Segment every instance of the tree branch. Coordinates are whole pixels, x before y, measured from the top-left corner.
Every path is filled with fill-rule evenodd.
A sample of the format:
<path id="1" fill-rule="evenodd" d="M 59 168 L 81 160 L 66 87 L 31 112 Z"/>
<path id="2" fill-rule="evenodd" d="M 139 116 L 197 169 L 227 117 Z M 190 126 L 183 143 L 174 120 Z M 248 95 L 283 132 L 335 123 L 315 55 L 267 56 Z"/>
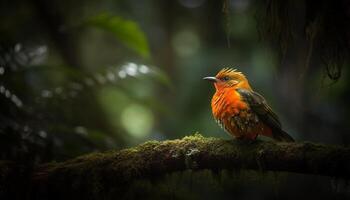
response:
<path id="1" fill-rule="evenodd" d="M 78 194 L 83 192 L 86 196 L 121 190 L 135 179 L 156 177 L 176 171 L 209 169 L 215 171 L 224 169 L 231 170 L 244 169 L 280 171 L 314 174 L 346 178 L 350 178 L 350 148 L 309 143 L 280 143 L 261 141 L 249 142 L 245 141 L 227 140 L 212 138 L 205 138 L 197 134 L 182 139 L 159 142 L 155 141 L 150 141 L 136 147 L 122 150 L 91 154 L 63 162 L 46 164 L 36 168 L 30 176 L 32 185 L 30 193 L 41 196 L 53 192 L 60 195 L 68 194 Z M 0 176 L 0 183 L 5 178 Z M 0 165 L 0 171 L 4 167 Z"/>

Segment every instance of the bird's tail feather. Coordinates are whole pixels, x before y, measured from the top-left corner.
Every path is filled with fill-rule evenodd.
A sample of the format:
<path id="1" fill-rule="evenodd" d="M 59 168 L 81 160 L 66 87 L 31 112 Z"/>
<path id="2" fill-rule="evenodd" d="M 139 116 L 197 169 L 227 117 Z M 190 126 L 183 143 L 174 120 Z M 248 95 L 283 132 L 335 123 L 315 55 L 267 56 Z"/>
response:
<path id="1" fill-rule="evenodd" d="M 273 134 L 273 139 L 277 140 L 275 141 L 288 142 L 294 142 L 295 140 L 286 132 L 280 129 L 281 130 L 274 130 L 272 136 Z"/>

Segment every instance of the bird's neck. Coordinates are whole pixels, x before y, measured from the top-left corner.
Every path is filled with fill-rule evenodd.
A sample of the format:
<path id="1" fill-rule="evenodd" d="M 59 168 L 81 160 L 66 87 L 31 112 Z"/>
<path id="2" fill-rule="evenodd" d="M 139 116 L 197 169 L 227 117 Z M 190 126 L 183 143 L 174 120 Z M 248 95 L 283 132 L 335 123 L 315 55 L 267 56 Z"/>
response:
<path id="1" fill-rule="evenodd" d="M 252 90 L 252 87 L 251 89 L 250 85 L 248 81 L 243 81 L 241 82 L 234 87 L 235 91 L 237 89 L 241 89 Z"/>

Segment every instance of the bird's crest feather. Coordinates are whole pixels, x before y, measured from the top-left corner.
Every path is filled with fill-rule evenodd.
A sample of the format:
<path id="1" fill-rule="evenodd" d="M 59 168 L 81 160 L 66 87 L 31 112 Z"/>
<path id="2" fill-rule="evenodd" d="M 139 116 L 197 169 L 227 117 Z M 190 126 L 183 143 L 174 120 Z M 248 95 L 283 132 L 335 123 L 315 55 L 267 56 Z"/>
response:
<path id="1" fill-rule="evenodd" d="M 235 74 L 245 77 L 243 73 L 238 71 L 236 70 L 238 69 L 228 68 L 224 68 L 218 72 L 217 76 L 221 76 L 226 75 Z"/>

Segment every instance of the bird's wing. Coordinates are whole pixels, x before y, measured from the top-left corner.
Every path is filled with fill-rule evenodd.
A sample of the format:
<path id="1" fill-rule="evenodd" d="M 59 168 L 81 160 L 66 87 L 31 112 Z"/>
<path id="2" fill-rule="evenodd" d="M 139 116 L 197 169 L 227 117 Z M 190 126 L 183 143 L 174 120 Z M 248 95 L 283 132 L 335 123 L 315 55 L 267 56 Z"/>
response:
<path id="1" fill-rule="evenodd" d="M 236 89 L 236 90 L 241 96 L 243 101 L 247 103 L 249 105 L 253 112 L 254 112 L 258 115 L 259 119 L 265 123 L 265 124 L 271 128 L 281 130 L 281 124 L 278 118 L 278 117 L 272 110 L 267 103 L 263 96 L 262 96 L 258 93 L 250 90 L 242 89 Z"/>

